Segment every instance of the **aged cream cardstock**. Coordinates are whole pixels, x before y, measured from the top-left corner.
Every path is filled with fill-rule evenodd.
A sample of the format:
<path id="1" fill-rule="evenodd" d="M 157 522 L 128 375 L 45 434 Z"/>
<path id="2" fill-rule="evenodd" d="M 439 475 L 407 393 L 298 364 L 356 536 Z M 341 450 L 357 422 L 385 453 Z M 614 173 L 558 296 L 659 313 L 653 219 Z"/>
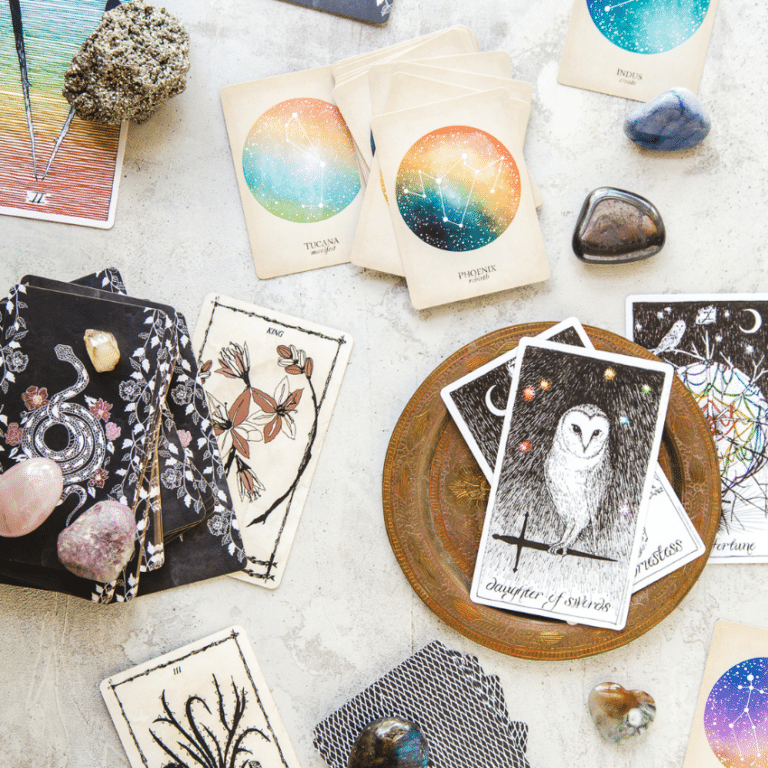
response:
<path id="1" fill-rule="evenodd" d="M 563 84 L 645 102 L 673 87 L 683 86 L 697 94 L 702 73 L 717 6 L 717 0 L 580 0 L 575 0 L 561 60 L 558 81 Z"/>
<path id="2" fill-rule="evenodd" d="M 545 280 L 550 275 L 522 151 L 523 134 L 516 130 L 515 105 L 526 108 L 525 104 L 511 101 L 506 90 L 496 89 L 377 117 L 371 121 L 395 230 L 413 306 L 422 309 Z"/>
<path id="3" fill-rule="evenodd" d="M 330 66 L 222 88 L 221 97 L 241 199 L 257 274 L 262 279 L 348 262 L 362 199 L 361 183 L 351 135 L 332 97 L 333 79 Z"/>

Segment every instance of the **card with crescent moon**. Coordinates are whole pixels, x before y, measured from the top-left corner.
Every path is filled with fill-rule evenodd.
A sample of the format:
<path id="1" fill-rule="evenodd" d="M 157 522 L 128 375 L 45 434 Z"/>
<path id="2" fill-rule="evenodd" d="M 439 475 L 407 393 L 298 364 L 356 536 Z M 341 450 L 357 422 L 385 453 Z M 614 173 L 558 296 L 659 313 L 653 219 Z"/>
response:
<path id="1" fill-rule="evenodd" d="M 573 6 L 558 73 L 558 81 L 563 84 L 645 102 L 673 87 L 683 86 L 696 93 L 699 87 L 717 7 L 718 0 L 574 0 Z"/>
<path id="2" fill-rule="evenodd" d="M 493 481 L 493 468 L 496 463 L 517 350 L 515 348 L 444 388 L 441 394 L 448 410 L 489 483 Z M 638 591 L 703 554 L 705 546 L 660 467 L 657 466 L 643 533 L 633 592 Z M 568 318 L 534 338 L 544 339 L 592 349 L 593 345 L 577 318 Z"/>
<path id="3" fill-rule="evenodd" d="M 670 390 L 674 370 L 668 364 L 535 339 L 523 339 L 519 346 L 473 581 L 470 598 L 477 603 L 605 628 L 621 629 L 625 626 Z"/>
<path id="4" fill-rule="evenodd" d="M 768 380 L 766 358 L 768 346 L 768 294 L 710 294 L 706 295 L 662 295 L 630 296 L 627 301 L 627 336 L 675 367 L 676 374 L 693 395 L 709 424 L 719 457 L 722 487 L 722 513 L 719 528 L 709 561 L 716 563 L 743 562 L 768 562 Z"/>
<path id="5" fill-rule="evenodd" d="M 232 576 L 269 589 L 277 588 L 282 578 L 352 349 L 352 337 L 344 332 L 222 295 L 210 294 L 205 299 L 193 340 L 200 369 L 206 373 L 205 389 L 245 552 L 244 568 Z"/>

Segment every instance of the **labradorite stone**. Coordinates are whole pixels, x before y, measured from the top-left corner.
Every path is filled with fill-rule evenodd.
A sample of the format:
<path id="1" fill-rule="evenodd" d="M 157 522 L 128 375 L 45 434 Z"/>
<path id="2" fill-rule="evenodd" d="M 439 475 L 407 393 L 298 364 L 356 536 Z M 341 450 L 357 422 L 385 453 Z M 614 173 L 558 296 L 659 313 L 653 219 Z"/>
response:
<path id="1" fill-rule="evenodd" d="M 351 751 L 347 768 L 428 768 L 428 748 L 418 727 L 410 722 L 394 716 L 375 721 L 362 730 Z"/>
<path id="2" fill-rule="evenodd" d="M 625 120 L 624 131 L 631 140 L 643 148 L 660 151 L 671 151 L 689 149 L 700 143 L 710 133 L 711 121 L 704 107 L 696 96 L 689 89 L 678 87 L 669 90 L 629 113 Z"/>
<path id="3" fill-rule="evenodd" d="M 647 258 L 659 252 L 665 243 L 665 229 L 662 218 L 655 206 L 643 197 L 627 191 L 609 187 L 603 187 L 592 191 L 585 200 L 579 216 L 573 236 L 572 245 L 577 257 L 583 261 L 596 264 L 612 264 L 629 262 Z"/>

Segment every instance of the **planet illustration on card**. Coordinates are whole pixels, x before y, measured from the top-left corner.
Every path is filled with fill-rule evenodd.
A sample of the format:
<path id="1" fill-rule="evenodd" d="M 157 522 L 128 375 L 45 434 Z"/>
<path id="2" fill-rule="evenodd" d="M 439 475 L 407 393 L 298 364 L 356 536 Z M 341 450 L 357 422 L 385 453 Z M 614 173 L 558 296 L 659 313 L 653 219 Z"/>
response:
<path id="1" fill-rule="evenodd" d="M 428 133 L 412 145 L 401 161 L 396 177 L 395 196 L 400 213 L 411 231 L 429 245 L 446 251 L 461 252 L 480 248 L 493 242 L 506 231 L 518 211 L 521 197 L 521 180 L 517 164 L 508 149 L 492 135 L 478 128 L 463 126 L 449 126 Z"/>
<path id="2" fill-rule="evenodd" d="M 712 0 L 586 0 L 590 15 L 598 30 L 613 44 L 625 50 L 642 54 L 658 54 L 674 49 L 688 40 L 701 27 Z"/>
<path id="3" fill-rule="evenodd" d="M 741 662 L 733 666 L 723 674 L 712 688 L 707 699 L 704 715 L 704 728 L 709 745 L 720 762 L 728 768 L 765 766 L 768 761 L 768 658 L 756 657 Z"/>
<path id="4" fill-rule="evenodd" d="M 297 98 L 280 102 L 263 113 L 252 126 L 245 141 L 242 154 L 242 165 L 245 181 L 253 196 L 262 207 L 279 218 L 298 223 L 309 223 L 327 220 L 344 210 L 357 197 L 361 187 L 351 134 L 337 107 L 325 100 L 313 98 Z"/>

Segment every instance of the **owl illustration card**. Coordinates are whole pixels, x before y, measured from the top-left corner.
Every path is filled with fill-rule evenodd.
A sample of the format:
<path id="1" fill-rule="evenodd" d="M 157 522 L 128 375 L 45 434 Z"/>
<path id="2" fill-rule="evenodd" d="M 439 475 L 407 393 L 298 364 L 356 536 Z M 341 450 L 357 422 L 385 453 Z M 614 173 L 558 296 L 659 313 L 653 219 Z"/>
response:
<path id="1" fill-rule="evenodd" d="M 225 87 L 220 93 L 243 208 L 257 274 L 262 279 L 348 262 L 362 199 L 361 183 L 351 134 L 333 99 L 333 78 L 329 67 L 316 69 Z"/>
<path id="2" fill-rule="evenodd" d="M 660 443 L 671 384 L 672 368 L 666 364 L 540 340 L 522 339 L 518 354 L 471 591 L 472 600 L 497 607 L 611 629 L 622 629 L 626 622 L 637 554 Z"/>
<path id="3" fill-rule="evenodd" d="M 558 79 L 559 83 L 640 101 L 647 101 L 673 87 L 683 86 L 697 94 L 699 87 L 715 16 L 718 0 L 575 0 L 561 59 Z"/>
<path id="4" fill-rule="evenodd" d="M 376 116 L 371 123 L 399 249 L 413 307 L 421 309 L 509 289 L 548 279 L 549 271 L 532 192 L 522 152 L 523 136 L 518 129 L 520 111 L 530 108 L 523 102 L 510 100 L 507 90 L 494 89 L 429 105 Z"/>
<path id="5" fill-rule="evenodd" d="M 280 584 L 352 348 L 352 338 L 343 332 L 213 293 L 205 298 L 193 341 L 200 369 L 206 373 L 204 385 L 234 506 L 245 553 L 244 569 L 236 577 L 272 589 Z"/>
<path id="6" fill-rule="evenodd" d="M 695 711 L 683 768 L 735 768 L 739 766 L 759 767 L 765 765 L 765 756 L 768 751 L 768 630 L 719 619 L 715 624 Z"/>
<path id="7" fill-rule="evenodd" d="M 632 296 L 627 299 L 627 331 L 630 338 L 674 366 L 677 375 L 694 397 L 709 424 L 720 462 L 722 499 L 722 511 L 719 528 L 709 559 L 713 563 L 746 562 L 768 562 L 768 452 L 765 447 L 768 436 L 768 381 L 765 352 L 768 347 L 768 327 L 763 323 L 768 314 L 768 294 L 675 295 Z"/>
<path id="8" fill-rule="evenodd" d="M 132 768 L 161 768 L 169 766 L 259 766 L 263 768 L 301 768 L 266 681 L 244 630 L 238 626 L 234 626 L 103 680 L 100 690 Z"/>

